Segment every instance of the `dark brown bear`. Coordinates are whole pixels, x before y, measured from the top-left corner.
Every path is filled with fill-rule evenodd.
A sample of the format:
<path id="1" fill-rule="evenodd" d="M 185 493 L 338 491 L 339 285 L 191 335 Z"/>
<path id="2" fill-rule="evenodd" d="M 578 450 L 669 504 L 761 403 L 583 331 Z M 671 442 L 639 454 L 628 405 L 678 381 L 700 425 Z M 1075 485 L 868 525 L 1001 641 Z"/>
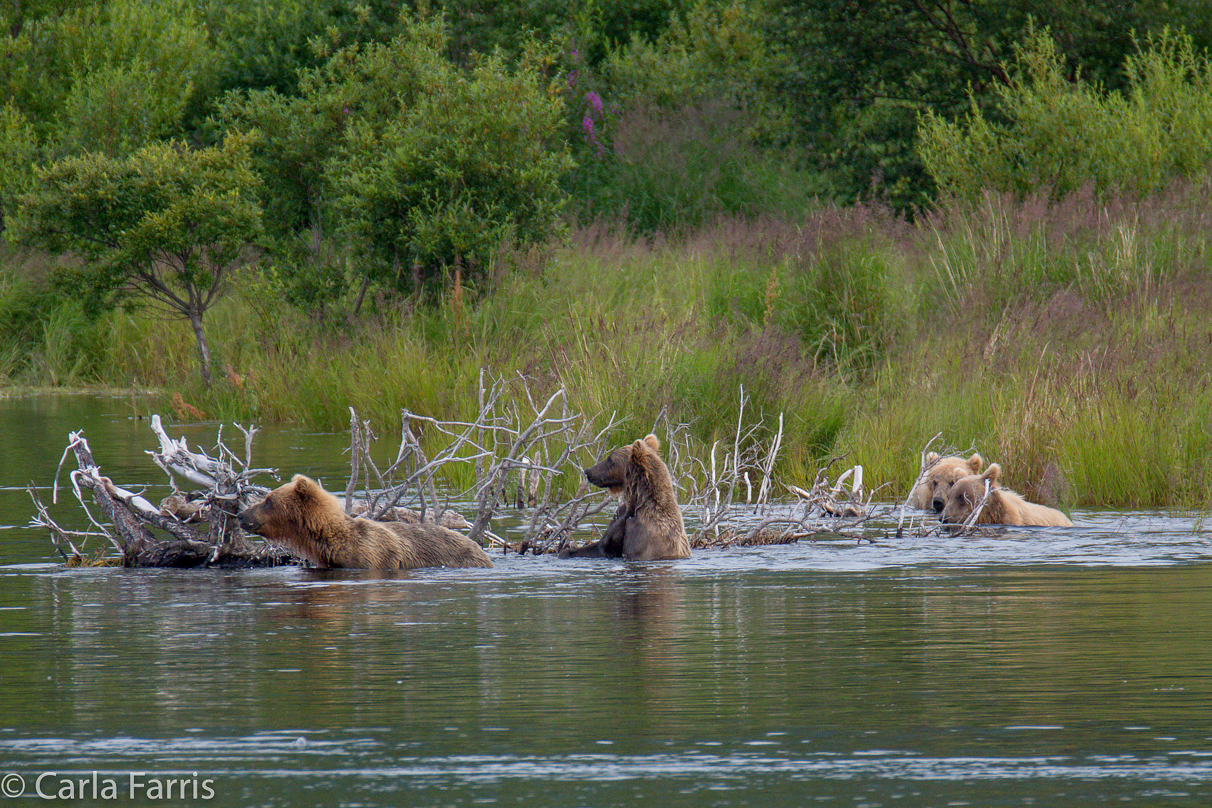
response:
<path id="1" fill-rule="evenodd" d="M 576 549 L 563 548 L 559 557 L 621 557 L 632 560 L 678 559 L 690 557 L 690 547 L 669 471 L 657 453 L 661 442 L 652 434 L 643 439 L 613 450 L 597 464 L 585 470 L 587 480 L 594 485 L 609 489 L 620 497 L 620 508 L 600 540 Z"/>
<path id="2" fill-rule="evenodd" d="M 296 475 L 291 482 L 273 491 L 261 502 L 239 513 L 240 526 L 246 531 L 257 534 L 322 568 L 352 568 L 384 570 L 430 567 L 493 567 L 492 562 L 480 546 L 466 537 L 446 528 L 430 523 L 379 522 L 347 515 L 338 500 L 313 480 L 303 475 Z"/>

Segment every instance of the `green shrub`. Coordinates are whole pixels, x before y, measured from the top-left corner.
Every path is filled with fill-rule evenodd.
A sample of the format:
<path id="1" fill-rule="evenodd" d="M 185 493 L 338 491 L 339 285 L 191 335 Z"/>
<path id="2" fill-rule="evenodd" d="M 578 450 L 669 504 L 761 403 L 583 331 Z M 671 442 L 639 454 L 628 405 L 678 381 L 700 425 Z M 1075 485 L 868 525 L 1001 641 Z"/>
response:
<path id="1" fill-rule="evenodd" d="M 15 272 L 19 262 L 13 261 L 13 267 L 0 272 L 0 378 L 12 382 L 54 386 L 92 383 L 96 381 L 103 369 L 105 325 L 86 315 L 78 297 L 71 292 L 36 276 L 38 268 L 22 267 L 24 273 Z"/>
<path id="2" fill-rule="evenodd" d="M 496 252 L 504 246 L 542 244 L 557 231 L 563 198 L 560 182 L 571 163 L 558 135 L 563 121 L 562 100 L 539 82 L 537 64 L 543 56 L 529 49 L 518 67 L 509 66 L 501 55 L 480 58 L 469 73 L 456 68 L 443 54 L 449 38 L 443 24 L 422 17 L 403 21 L 404 32 L 385 44 L 363 43 L 338 50 L 323 66 L 303 75 L 297 98 L 267 91 L 228 95 L 217 120 L 256 135 L 258 170 L 265 179 L 266 198 L 281 215 L 277 234 L 284 279 L 324 292 L 343 293 L 347 287 L 345 254 L 352 256 L 360 288 L 352 308 L 357 309 L 368 287 L 405 294 L 452 287 L 456 267 L 462 270 L 461 282 L 476 284 L 484 279 Z M 340 248 L 326 256 L 320 255 L 325 231 L 344 240 Z"/>
<path id="3" fill-rule="evenodd" d="M 9 100 L 0 110 L 0 234 L 2 234 L 6 218 L 12 215 L 13 208 L 19 195 L 27 190 L 33 178 L 33 167 L 36 163 L 39 150 L 34 128 L 27 118 Z"/>
<path id="4" fill-rule="evenodd" d="M 13 56 L 21 59 L 18 69 L 0 72 L 0 95 L 9 98 L 33 123 L 41 140 L 52 144 L 52 156 L 61 156 L 82 149 L 102 150 L 110 155 L 127 154 L 152 140 L 181 134 L 188 106 L 197 91 L 210 86 L 215 56 L 205 29 L 190 4 L 179 0 L 113 0 L 103 3 L 90 4 L 31 22 L 7 44 Z"/>
<path id="5" fill-rule="evenodd" d="M 942 192 L 964 198 L 974 198 L 985 190 L 1023 195 L 1043 191 L 1059 199 L 1091 184 L 1100 194 L 1118 193 L 1139 196 L 1157 192 L 1175 178 L 1196 178 L 1212 163 L 1212 69 L 1206 55 L 1195 53 L 1189 36 L 1167 32 L 1147 40 L 1144 47 L 1124 62 L 1129 84 L 1124 92 L 1110 92 L 1080 77 L 1072 81 L 1051 37 L 1045 32 L 1032 34 L 1018 50 L 1010 82 L 997 90 L 997 119 L 979 110 L 974 100 L 968 118 L 959 124 L 927 111 L 919 128 L 918 153 Z"/>

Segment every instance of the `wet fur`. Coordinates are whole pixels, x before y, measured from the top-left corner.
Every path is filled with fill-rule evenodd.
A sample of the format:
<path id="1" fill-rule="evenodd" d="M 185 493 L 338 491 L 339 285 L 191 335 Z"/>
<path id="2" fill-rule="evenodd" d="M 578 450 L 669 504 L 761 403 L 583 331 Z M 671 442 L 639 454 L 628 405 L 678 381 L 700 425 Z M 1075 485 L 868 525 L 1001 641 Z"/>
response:
<path id="1" fill-rule="evenodd" d="M 687 558 L 691 554 L 682 516 L 668 469 L 657 453 L 661 442 L 651 433 L 643 439 L 614 450 L 596 465 L 585 470 L 587 480 L 593 484 L 619 493 L 620 506 L 601 539 L 578 549 L 565 549 L 560 552 L 560 557 L 620 557 L 632 560 L 649 560 Z"/>
<path id="2" fill-rule="evenodd" d="M 947 524 L 963 524 L 984 496 L 986 480 L 989 484 L 989 498 L 975 523 L 1033 526 L 1072 526 L 1071 520 L 1063 513 L 1058 510 L 1028 501 L 1014 491 L 1001 487 L 998 481 L 1000 466 L 994 462 L 983 474 L 965 476 L 951 487 L 940 520 Z"/>
<path id="3" fill-rule="evenodd" d="M 938 514 L 943 510 L 949 490 L 954 483 L 966 476 L 980 473 L 984 460 L 978 453 L 966 459 L 958 456 L 941 457 L 937 452 L 929 452 L 926 456 L 926 466 L 913 491 L 909 502 L 910 506 L 923 510 L 931 510 Z"/>
<path id="4" fill-rule="evenodd" d="M 318 567 L 386 570 L 431 567 L 493 567 L 492 563 L 481 547 L 463 535 L 432 523 L 381 522 L 347 515 L 337 499 L 313 480 L 303 475 L 296 475 L 291 482 L 273 491 L 261 502 L 239 513 L 241 527 L 287 549 Z"/>

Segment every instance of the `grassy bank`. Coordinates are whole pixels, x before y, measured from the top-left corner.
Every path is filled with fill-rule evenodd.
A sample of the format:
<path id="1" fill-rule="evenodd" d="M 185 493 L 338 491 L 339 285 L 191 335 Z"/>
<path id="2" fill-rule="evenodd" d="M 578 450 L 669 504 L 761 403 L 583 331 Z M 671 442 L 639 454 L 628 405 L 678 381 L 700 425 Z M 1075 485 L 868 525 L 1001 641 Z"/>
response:
<path id="1" fill-rule="evenodd" d="M 448 419 L 472 415 L 481 367 L 507 379 L 526 374 L 539 392 L 564 384 L 582 412 L 627 416 L 619 440 L 639 435 L 664 408 L 675 421 L 690 422 L 702 446 L 734 430 L 742 385 L 751 418 L 785 416 L 786 435 L 780 471 L 789 482 L 810 482 L 817 466 L 840 453 L 866 466 L 868 482 L 890 482 L 889 498 L 908 490 L 922 446 L 938 432 L 947 446 L 975 450 L 1002 464 L 1010 484 L 1037 500 L 1068 506 L 1207 507 L 1212 490 L 1211 286 L 1208 263 L 1212 232 L 1204 188 L 1187 188 L 1148 202 L 1102 202 L 1078 195 L 1057 204 L 989 198 L 976 207 L 943 209 L 911 225 L 870 208 L 826 209 L 802 223 L 722 221 L 679 243 L 621 238 L 607 227 L 581 230 L 545 257 L 517 256 L 490 291 L 465 290 L 426 308 L 385 304 L 354 324 L 317 320 L 285 304 L 268 269 L 253 271 L 205 322 L 222 380 L 208 391 L 197 384 L 195 344 L 185 323 L 157 319 L 152 312 L 113 313 L 92 324 L 69 302 L 39 299 L 30 260 L 8 255 L 0 292 L 0 374 L 11 384 L 129 384 L 167 391 L 148 407 L 168 412 L 173 392 L 211 418 L 301 421 L 319 428 L 345 428 L 349 405 L 388 430 L 402 407 Z"/>

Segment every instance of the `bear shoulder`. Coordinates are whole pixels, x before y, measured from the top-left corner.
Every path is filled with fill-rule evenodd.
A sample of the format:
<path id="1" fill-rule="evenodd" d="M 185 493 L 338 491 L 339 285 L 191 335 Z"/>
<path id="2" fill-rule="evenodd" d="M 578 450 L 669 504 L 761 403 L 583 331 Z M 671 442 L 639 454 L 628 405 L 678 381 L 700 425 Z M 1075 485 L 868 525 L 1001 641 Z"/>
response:
<path id="1" fill-rule="evenodd" d="M 1063 512 L 1050 507 L 1028 501 L 1020 494 L 1009 489 L 999 488 L 994 491 L 985 510 L 991 514 L 990 523 L 1021 526 L 1072 526 L 1072 522 Z"/>
<path id="2" fill-rule="evenodd" d="M 1021 497 L 1014 492 L 1000 487 L 992 487 L 977 521 L 979 523 L 988 524 L 1019 525 Z"/>

